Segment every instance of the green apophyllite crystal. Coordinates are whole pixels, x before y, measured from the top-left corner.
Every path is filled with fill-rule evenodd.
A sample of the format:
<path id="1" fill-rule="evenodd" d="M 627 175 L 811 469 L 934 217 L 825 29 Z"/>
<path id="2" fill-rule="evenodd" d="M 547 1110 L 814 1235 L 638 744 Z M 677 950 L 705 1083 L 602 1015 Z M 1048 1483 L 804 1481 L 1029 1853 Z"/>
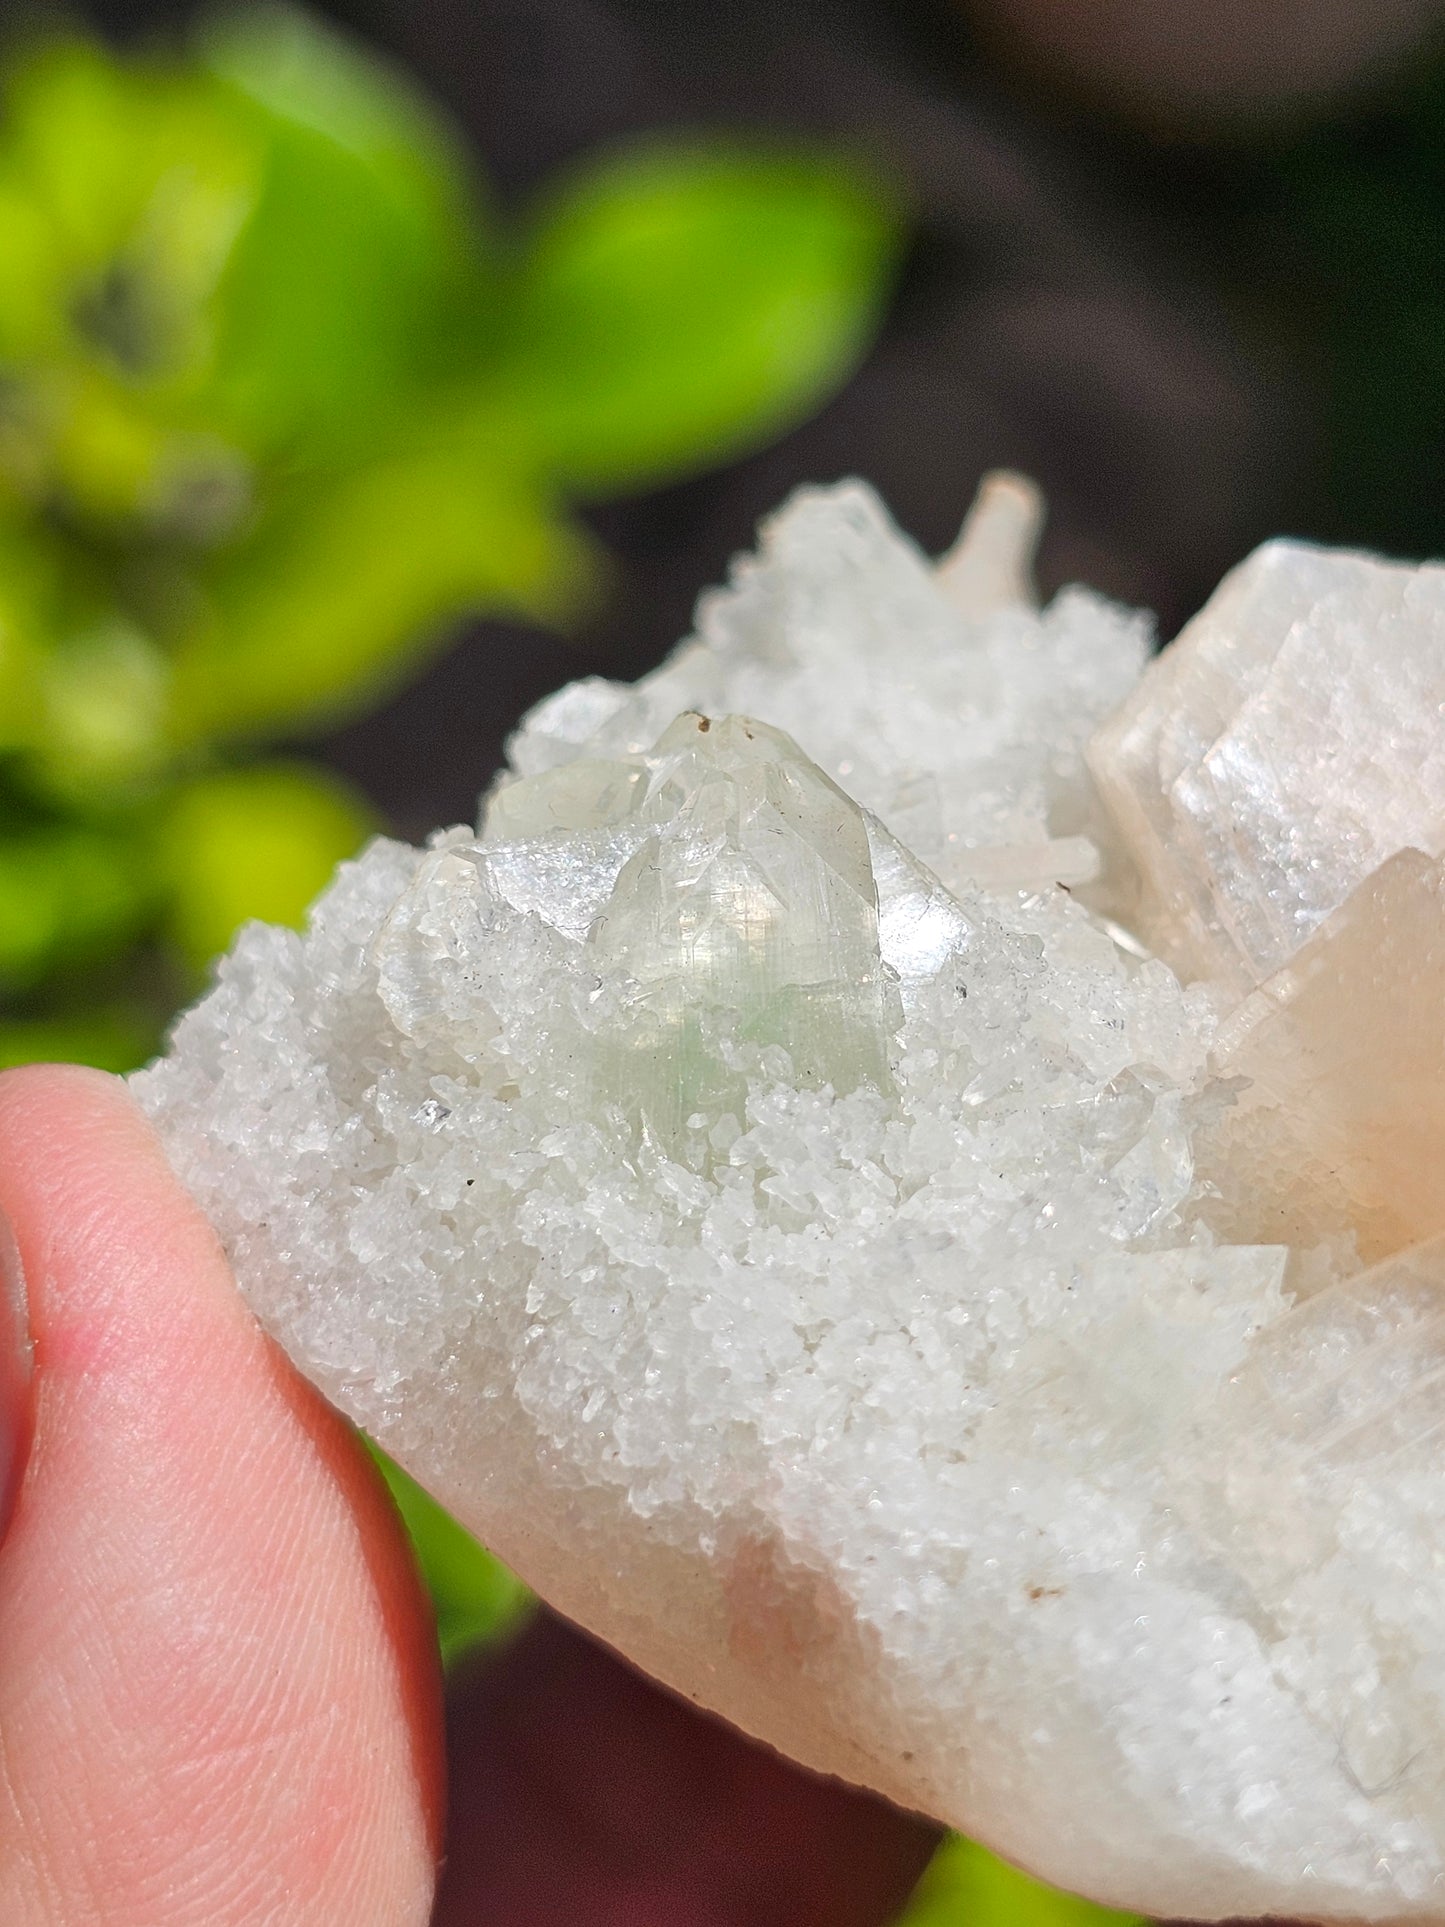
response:
<path id="1" fill-rule="evenodd" d="M 603 1047 L 614 1092 L 664 1143 L 744 1112 L 745 1058 L 768 1045 L 788 1054 L 778 1069 L 796 1087 L 851 1090 L 864 1082 L 886 1088 L 889 1038 L 896 1006 L 880 955 L 877 900 L 864 815 L 782 732 L 745 718 L 687 715 L 668 729 L 649 758 L 648 783 L 638 811 L 644 839 L 624 867 L 588 939 L 601 964 L 625 972 L 634 989 Z"/>

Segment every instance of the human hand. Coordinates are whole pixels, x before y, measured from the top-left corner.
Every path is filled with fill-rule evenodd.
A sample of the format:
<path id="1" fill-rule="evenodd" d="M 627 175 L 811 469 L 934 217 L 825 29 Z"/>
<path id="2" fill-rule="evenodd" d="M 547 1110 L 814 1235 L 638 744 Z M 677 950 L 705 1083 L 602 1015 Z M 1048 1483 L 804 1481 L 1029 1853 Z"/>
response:
<path id="1" fill-rule="evenodd" d="M 806 1775 L 683 1706 L 566 1627 L 544 1617 L 453 1699 L 451 1823 L 445 1818 L 442 1700 L 427 1609 L 393 1508 L 354 1436 L 259 1331 L 239 1297 L 214 1234 L 176 1181 L 122 1085 L 93 1071 L 34 1068 L 0 1076 L 0 1198 L 25 1277 L 33 1376 L 0 1301 L 0 1504 L 14 1502 L 0 1561 L 0 1920 L 10 1927 L 399 1927 L 432 1919 L 449 1927 L 872 1927 L 891 1918 L 929 1855 L 934 1831 L 865 1797 Z M 432 1913 L 442 1848 L 451 1863 Z"/>

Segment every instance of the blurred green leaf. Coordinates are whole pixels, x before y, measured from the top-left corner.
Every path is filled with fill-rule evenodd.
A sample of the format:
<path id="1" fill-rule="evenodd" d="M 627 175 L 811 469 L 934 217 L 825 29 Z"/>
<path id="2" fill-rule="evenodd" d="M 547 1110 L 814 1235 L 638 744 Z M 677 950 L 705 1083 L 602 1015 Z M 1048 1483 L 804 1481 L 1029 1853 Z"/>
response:
<path id="1" fill-rule="evenodd" d="M 0 990 L 10 993 L 28 990 L 50 972 L 77 970 L 119 950 L 137 931 L 148 901 L 136 850 L 123 839 L 80 827 L 61 825 L 0 838 Z"/>
<path id="2" fill-rule="evenodd" d="M 32 740 L 40 721 L 42 701 L 39 687 L 43 658 L 43 564 L 31 547 L 9 530 L 0 529 L 0 752 L 12 750 Z"/>
<path id="3" fill-rule="evenodd" d="M 119 618 L 69 638 L 46 653 L 38 675 L 43 708 L 36 756 L 47 788 L 56 795 L 84 802 L 97 800 L 98 793 L 122 790 L 153 775 L 166 753 L 165 722 L 170 670 L 166 659 L 145 634 Z"/>
<path id="4" fill-rule="evenodd" d="M 160 1043 L 160 1026 L 147 1014 L 122 1003 L 56 1016 L 28 1019 L 0 1017 L 0 1069 L 33 1062 L 68 1062 L 83 1063 L 122 1074 L 135 1069 L 152 1056 Z"/>
<path id="5" fill-rule="evenodd" d="M 329 459 L 366 445 L 401 415 L 422 384 L 455 370 L 463 341 L 471 345 L 489 308 L 486 243 L 462 158 L 440 120 L 398 74 L 315 20 L 292 9 L 268 7 L 233 16 L 207 43 L 209 63 L 255 118 L 266 156 L 264 190 L 237 244 L 226 280 L 217 372 L 217 405 L 253 449 L 306 437 L 305 460 L 315 462 L 321 436 Z"/>
<path id="6" fill-rule="evenodd" d="M 252 918 L 299 927 L 338 863 L 353 855 L 377 826 L 366 804 L 336 777 L 300 764 L 271 763 L 210 773 L 181 785 L 170 802 L 159 833 L 159 874 L 169 898 L 167 933 L 190 965 L 199 970 L 226 948 L 239 925 Z"/>
<path id="7" fill-rule="evenodd" d="M 93 351 L 128 380 L 164 381 L 181 366 L 205 359 L 205 310 L 258 189 L 259 150 L 215 85 L 196 73 L 158 61 L 117 62 L 89 40 L 66 38 L 41 43 L 7 77 L 4 151 L 0 161 L 0 215 L 21 244 L 18 261 L 0 249 L 0 350 L 46 347 L 59 352 Z"/>
<path id="8" fill-rule="evenodd" d="M 439 1643 L 444 1663 L 449 1666 L 469 1651 L 496 1642 L 518 1628 L 533 1608 L 532 1595 L 507 1568 L 485 1551 L 442 1507 L 371 1441 L 367 1440 L 405 1523 L 435 1607 Z"/>
<path id="9" fill-rule="evenodd" d="M 443 443 L 351 473 L 277 523 L 216 583 L 218 622 L 178 653 L 174 697 L 175 728 L 181 741 L 334 718 L 391 686 L 444 625 L 469 608 L 504 608 L 555 619 L 583 594 L 596 566 L 588 539 L 471 446 Z"/>
<path id="10" fill-rule="evenodd" d="M 542 209 L 522 262 L 500 382 L 536 437 L 543 458 L 575 486 L 592 490 L 626 488 L 721 459 L 776 434 L 810 410 L 854 366 L 876 325 L 897 249 L 897 212 L 879 182 L 837 160 L 694 144 L 656 144 L 622 152 L 578 177 Z"/>
<path id="11" fill-rule="evenodd" d="M 26 183 L 10 177 L 12 170 L 0 171 L 0 354 L 33 356 L 55 348 L 64 289 L 64 267 L 48 211 L 39 204 Z M 12 409 L 15 398 L 6 397 Z"/>
<path id="12" fill-rule="evenodd" d="M 106 544 L 147 532 L 155 510 L 166 511 L 177 472 L 194 466 L 197 412 L 213 349 L 214 292 L 258 188 L 259 150 L 216 82 L 158 61 L 116 62 L 87 41 L 70 39 L 41 44 L 7 76 L 4 139 L 0 146 L 0 494 L 30 505 L 42 530 Z M 86 561 L 102 567 L 118 559 L 96 550 Z"/>
<path id="13" fill-rule="evenodd" d="M 1116 1913 L 1032 1879 L 978 1845 L 959 1836 L 951 1836 L 939 1848 L 895 1927 L 1145 1927 L 1140 1917 Z"/>
<path id="14" fill-rule="evenodd" d="M 437 237 L 442 251 L 454 250 L 476 216 L 468 157 L 445 121 L 400 67 L 387 63 L 318 18 L 292 5 L 265 4 L 219 16 L 201 33 L 200 50 L 207 67 L 281 121 L 311 130 L 371 168 L 380 190 L 410 212 L 408 219 Z"/>

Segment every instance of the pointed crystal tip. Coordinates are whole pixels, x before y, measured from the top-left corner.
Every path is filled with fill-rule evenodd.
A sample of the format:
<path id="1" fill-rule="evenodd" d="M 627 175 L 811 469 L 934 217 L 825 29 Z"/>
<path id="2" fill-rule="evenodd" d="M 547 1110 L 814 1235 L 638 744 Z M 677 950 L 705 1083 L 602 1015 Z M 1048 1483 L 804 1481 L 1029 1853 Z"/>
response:
<path id="1" fill-rule="evenodd" d="M 688 712 L 670 726 L 646 760 L 647 782 L 638 813 L 645 838 L 624 866 L 588 940 L 600 959 L 625 972 L 632 988 L 610 1067 L 620 1101 L 639 1106 L 656 1132 L 671 1140 L 691 1116 L 743 1115 L 742 1055 L 752 1046 L 786 1051 L 792 1080 L 799 1087 L 887 1087 L 889 1039 L 897 1014 L 880 953 L 877 898 L 864 813 L 779 730 L 740 716 L 712 719 Z"/>

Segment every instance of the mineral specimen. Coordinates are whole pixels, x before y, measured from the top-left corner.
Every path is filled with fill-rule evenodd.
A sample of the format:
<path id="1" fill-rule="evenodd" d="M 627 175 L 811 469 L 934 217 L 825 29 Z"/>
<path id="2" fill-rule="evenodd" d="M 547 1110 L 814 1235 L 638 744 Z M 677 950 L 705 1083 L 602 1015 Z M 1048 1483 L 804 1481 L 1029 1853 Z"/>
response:
<path id="1" fill-rule="evenodd" d="M 1390 856 L 1412 846 L 1438 856 L 1445 841 L 1445 566 L 1400 566 L 1364 556 L 1275 541 L 1239 566 L 1094 742 L 1090 765 L 1140 867 L 1144 888 L 1134 922 L 1140 933 L 1187 972 L 1247 988 L 1288 963 L 1321 923 Z"/>
<path id="2" fill-rule="evenodd" d="M 1445 573 L 1274 543 L 1246 562 L 1159 661 L 1146 668 L 1149 624 L 1077 589 L 1038 610 L 1027 585 L 1037 497 L 998 478 L 935 570 L 858 484 L 799 494 L 698 614 L 697 634 L 640 684 L 576 683 L 526 719 L 480 829 L 443 830 L 424 852 L 381 840 L 339 874 L 303 934 L 252 925 L 137 1091 L 225 1240 L 250 1303 L 306 1372 L 551 1601 L 671 1684 L 800 1759 L 951 1822 L 1057 1883 L 1154 1914 L 1427 1920 L 1445 1901 L 1445 871 Z"/>

